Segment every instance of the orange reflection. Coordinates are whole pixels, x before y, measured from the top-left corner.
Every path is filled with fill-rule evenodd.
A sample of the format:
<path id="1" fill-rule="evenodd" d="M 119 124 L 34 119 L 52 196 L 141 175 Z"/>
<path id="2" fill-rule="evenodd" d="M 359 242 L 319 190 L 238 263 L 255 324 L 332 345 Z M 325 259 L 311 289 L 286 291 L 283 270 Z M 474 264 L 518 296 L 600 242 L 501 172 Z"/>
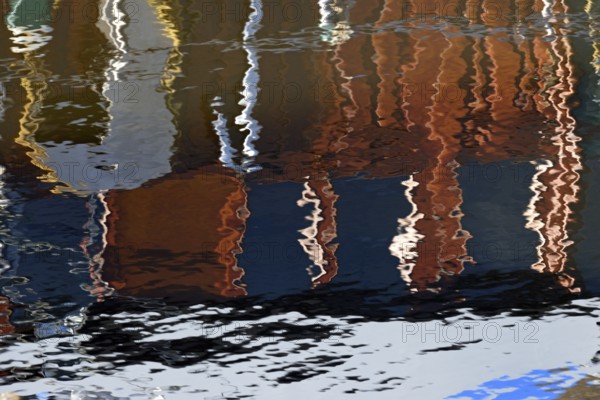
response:
<path id="1" fill-rule="evenodd" d="M 577 154 L 574 124 L 566 100 L 573 92 L 574 79 L 572 68 L 567 60 L 572 52 L 565 37 L 555 42 L 545 50 L 539 47 L 549 45 L 541 36 L 527 41 L 503 31 L 482 37 L 463 37 L 456 26 L 450 25 L 440 30 L 440 21 L 422 12 L 437 13 L 434 2 L 413 1 L 405 3 L 386 2 L 378 11 L 365 5 L 350 11 L 356 23 L 368 23 L 376 14 L 375 27 L 385 27 L 385 23 L 403 18 L 416 19 L 407 35 L 401 32 L 372 33 L 368 42 L 366 35 L 348 38 L 335 46 L 333 64 L 339 75 L 338 106 L 349 126 L 342 138 L 344 145 L 335 149 L 336 173 L 345 176 L 362 170 L 376 176 L 386 176 L 388 157 L 373 148 L 382 135 L 396 139 L 412 152 L 397 153 L 395 157 L 403 156 L 405 165 L 414 166 L 403 172 L 415 173 L 408 185 L 407 195 L 414 208 L 410 216 L 400 221 L 399 235 L 393 239 L 390 249 L 400 260 L 401 275 L 417 290 L 427 287 L 443 274 L 456 274 L 463 270 L 465 261 L 474 262 L 467 253 L 466 243 L 470 236 L 461 225 L 463 199 L 455 171 L 462 161 L 474 159 L 484 163 L 514 158 L 521 159 L 557 157 L 561 160 L 553 170 L 535 176 L 540 181 L 552 182 L 553 187 L 535 200 L 543 225 L 541 254 L 556 254 L 561 261 L 546 259 L 545 264 L 553 264 L 549 271 L 563 271 L 566 258 L 565 249 L 568 245 L 566 229 L 570 207 L 577 195 L 578 171 L 581 167 Z M 524 15 L 543 11 L 543 7 L 530 1 L 518 1 L 514 8 L 510 1 L 485 2 L 466 7 L 470 21 L 498 27 L 517 21 L 523 22 Z M 550 57 L 561 78 L 551 90 L 535 83 L 540 75 L 551 77 L 546 61 Z M 557 121 L 558 128 L 554 134 L 546 130 L 537 134 L 526 130 L 532 126 L 543 126 L 548 119 Z M 368 63 L 372 60 L 377 79 L 370 78 Z M 556 12 L 564 11 L 564 4 L 554 3 L 550 8 Z M 543 201 L 553 204 L 553 210 L 541 210 Z M 377 125 L 390 131 L 373 129 L 375 115 Z M 554 138 L 550 144 L 546 139 L 547 134 Z"/>

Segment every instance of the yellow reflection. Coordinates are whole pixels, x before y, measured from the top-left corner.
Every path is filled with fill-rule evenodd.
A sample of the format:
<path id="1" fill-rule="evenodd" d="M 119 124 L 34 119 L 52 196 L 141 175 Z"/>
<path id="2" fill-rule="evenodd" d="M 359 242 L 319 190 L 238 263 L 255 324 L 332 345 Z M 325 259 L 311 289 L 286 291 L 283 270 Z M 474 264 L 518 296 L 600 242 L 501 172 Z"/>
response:
<path id="1" fill-rule="evenodd" d="M 47 173 L 39 177 L 43 181 L 55 183 L 58 182 L 57 171 L 47 165 L 48 157 L 46 150 L 36 142 L 34 136 L 43 120 L 38 116 L 43 103 L 44 93 L 48 87 L 46 80 L 48 72 L 43 69 L 43 62 L 34 54 L 25 53 L 24 57 L 31 69 L 31 73 L 26 77 L 21 78 L 20 83 L 25 92 L 27 101 L 24 105 L 23 113 L 19 123 L 19 132 L 15 140 L 16 143 L 30 149 L 27 154 L 31 159 L 31 163 Z"/>
<path id="2" fill-rule="evenodd" d="M 18 395 L 12 392 L 3 392 L 5 393 L 0 393 L 0 400 L 18 400 L 22 398 Z"/>
<path id="3" fill-rule="evenodd" d="M 176 78 L 181 72 L 181 64 L 183 60 L 183 55 L 180 49 L 181 44 L 180 33 L 179 20 L 181 12 L 181 7 L 178 0 L 171 1 L 161 0 L 148 0 L 150 5 L 155 8 L 156 15 L 162 26 L 162 30 L 165 36 L 172 40 L 172 45 L 167 59 L 165 65 L 163 77 L 161 81 L 164 89 L 169 93 L 174 93 L 173 84 Z M 172 112 L 177 112 L 173 108 Z"/>
<path id="4" fill-rule="evenodd" d="M 180 19 L 182 12 L 181 6 L 179 0 L 148 0 L 150 5 L 155 8 L 155 12 L 159 21 L 163 27 L 162 30 L 165 36 L 171 40 L 172 44 L 167 57 L 161 80 L 161 87 L 166 93 L 165 99 L 167 108 L 173 116 L 172 121 L 177 130 L 177 122 L 179 115 L 179 106 L 174 102 L 175 92 L 174 84 L 177 77 L 182 73 L 181 66 L 183 59 L 183 54 L 180 49 L 181 43 L 181 34 Z"/>
<path id="5" fill-rule="evenodd" d="M 600 14 L 600 7 L 597 1 L 589 0 L 586 3 L 585 10 L 588 15 L 590 21 L 589 32 L 591 39 L 592 37 L 593 44 L 592 44 L 594 51 L 592 65 L 596 70 L 599 75 L 600 73 L 600 42 L 597 37 L 600 36 L 600 29 L 598 28 L 600 25 L 600 21 L 597 20 Z"/>

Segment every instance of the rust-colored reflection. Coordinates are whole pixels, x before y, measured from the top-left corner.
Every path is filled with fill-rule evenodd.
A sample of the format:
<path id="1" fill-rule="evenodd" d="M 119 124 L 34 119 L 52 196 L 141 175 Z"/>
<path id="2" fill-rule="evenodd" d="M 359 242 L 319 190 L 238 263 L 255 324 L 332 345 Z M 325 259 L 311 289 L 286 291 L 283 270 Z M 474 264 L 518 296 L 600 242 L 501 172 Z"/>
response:
<path id="1" fill-rule="evenodd" d="M 384 2 L 381 8 L 364 6 L 349 11 L 355 23 L 375 22 L 376 27 L 384 27 L 389 21 L 405 18 L 414 28 L 407 33 L 387 32 L 351 37 L 335 43 L 332 73 L 337 74 L 337 109 L 347 128 L 343 135 L 331 129 L 315 141 L 322 144 L 335 140 L 344 144 L 326 151 L 335 153 L 337 174 L 346 175 L 365 170 L 375 176 L 385 176 L 388 170 L 387 157 L 375 150 L 381 130 L 373 127 L 387 128 L 388 142 L 397 136 L 409 151 L 402 154 L 405 165 L 396 169 L 413 174 L 408 184 L 407 195 L 414 209 L 409 216 L 400 220 L 399 233 L 393 240 L 389 250 L 400 259 L 401 276 L 417 290 L 428 287 L 444 274 L 457 274 L 463 270 L 465 262 L 473 262 L 467 251 L 467 242 L 470 237 L 461 224 L 463 198 L 455 170 L 465 161 L 494 162 L 513 158 L 535 160 L 541 158 L 555 165 L 554 170 L 535 177 L 553 188 L 535 201 L 542 223 L 540 254 L 552 254 L 557 260 L 546 259 L 543 264 L 552 264 L 548 271 L 562 271 L 566 262 L 567 232 L 566 228 L 571 204 L 576 201 L 578 172 L 581 166 L 577 154 L 573 120 L 566 99 L 573 94 L 574 74 L 568 60 L 571 52 L 567 38 L 562 37 L 550 43 L 541 36 L 529 40 L 502 30 L 493 35 L 465 37 L 455 25 L 440 29 L 439 22 L 422 11 L 441 12 L 431 1 L 411 1 L 407 2 Z M 541 12 L 560 13 L 566 8 L 561 2 L 554 2 L 550 8 L 528 1 L 519 1 L 515 6 L 509 1 L 494 2 L 487 1 L 477 4 L 467 4 L 466 11 L 471 22 L 501 27 L 523 20 L 523 16 Z M 537 78 L 542 75 L 553 82 L 552 68 L 558 69 L 559 82 L 546 87 Z M 543 201 L 554 205 L 554 211 L 542 210 Z M 556 121 L 556 127 L 548 128 L 547 120 Z M 539 132 L 530 132 L 537 125 Z"/>
<path id="2" fill-rule="evenodd" d="M 377 132 L 388 140 L 396 138 L 404 144 L 403 159 L 403 165 L 396 165 L 400 172 L 414 174 L 407 192 L 415 208 L 409 217 L 400 221 L 399 235 L 394 238 L 390 247 L 392 254 L 399 258 L 401 275 L 415 290 L 423 289 L 438 280 L 441 274 L 459 274 L 469 259 L 466 249 L 466 242 L 469 236 L 462 228 L 460 221 L 462 197 L 456 178 L 457 156 L 461 148 L 459 136 L 463 128 L 459 120 L 468 114 L 459 85 L 461 79 L 467 72 L 467 65 L 460 55 L 470 46 L 469 39 L 447 35 L 434 24 L 412 30 L 407 34 L 381 33 L 351 39 L 337 46 L 336 53 L 338 60 L 335 65 L 341 76 L 359 78 L 341 80 L 340 93 L 351 100 L 344 115 L 350 125 L 349 134 L 343 139 L 347 146 L 338 150 L 337 156 L 343 172 L 349 174 L 367 169 L 376 176 L 386 176 L 386 167 L 368 166 L 374 160 L 382 157 L 373 149 L 380 137 Z M 426 8 L 432 5 L 385 2 L 376 25 L 383 26 L 392 18 L 415 18 L 405 12 Z M 365 67 L 371 59 L 379 82 L 374 86 Z M 375 15 L 374 10 L 363 10 L 357 15 Z M 350 154 L 356 155 L 349 165 L 343 163 Z M 360 141 L 354 139 L 353 131 L 360 132 Z M 382 129 L 367 128 L 375 123 Z M 373 110 L 378 120 L 373 121 Z"/>
<path id="3" fill-rule="evenodd" d="M 102 272 L 104 265 L 104 261 L 103 254 L 107 245 L 107 221 L 110 211 L 106 202 L 104 193 L 101 193 L 95 196 L 90 196 L 86 204 L 89 218 L 83 227 L 87 235 L 83 237 L 80 247 L 89 261 L 89 271 L 90 281 L 88 284 L 82 285 L 82 289 L 86 290 L 100 302 L 113 294 L 114 290 L 102 277 Z"/>
<path id="4" fill-rule="evenodd" d="M 195 292 L 230 297 L 244 295 L 245 290 L 240 281 L 244 274 L 243 269 L 237 265 L 237 255 L 242 251 L 241 244 L 249 215 L 246 192 L 243 183 L 237 178 L 216 172 L 188 173 L 159 180 L 147 187 L 126 191 L 113 191 L 107 195 L 106 202 L 109 210 L 107 244 L 104 255 L 103 279 L 122 294 L 146 296 L 177 296 L 178 292 Z"/>
<path id="5" fill-rule="evenodd" d="M 0 296 L 0 335 L 6 335 L 11 334 L 15 332 L 15 327 L 11 324 L 10 320 L 10 316 L 12 313 L 10 301 L 6 296 Z"/>
<path id="6" fill-rule="evenodd" d="M 417 50 L 414 63 L 406 71 L 402 79 L 405 84 L 414 86 L 405 106 L 410 117 L 409 129 L 425 134 L 428 140 L 423 146 L 427 148 L 430 159 L 415 175 L 415 180 L 419 183 L 414 190 L 413 199 L 423 216 L 415 223 L 415 229 L 424 236 L 411 274 L 411 286 L 415 289 L 420 290 L 437 281 L 442 274 L 459 274 L 464 268 L 464 262 L 470 260 L 467 254 L 466 243 L 469 236 L 463 229 L 460 221 L 462 214 L 460 207 L 463 201 L 455 170 L 458 164 L 455 160 L 460 150 L 460 141 L 458 137 L 463 128 L 460 119 L 465 117 L 468 112 L 459 85 L 461 78 L 466 74 L 468 65 L 460 55 L 469 44 L 469 39 L 456 35 L 447 35 L 437 31 L 425 30 L 412 34 Z M 430 40 L 425 35 L 434 35 Z"/>

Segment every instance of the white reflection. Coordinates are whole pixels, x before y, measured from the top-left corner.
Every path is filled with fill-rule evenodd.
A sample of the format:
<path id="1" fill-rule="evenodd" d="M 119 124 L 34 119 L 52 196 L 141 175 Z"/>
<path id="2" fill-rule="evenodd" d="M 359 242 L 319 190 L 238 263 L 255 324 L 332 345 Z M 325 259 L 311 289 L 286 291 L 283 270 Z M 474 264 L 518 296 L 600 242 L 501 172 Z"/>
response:
<path id="1" fill-rule="evenodd" d="M 320 246 L 318 241 L 319 229 L 319 223 L 324 220 L 322 213 L 321 200 L 312 187 L 309 182 L 305 182 L 302 197 L 296 204 L 301 208 L 307 205 L 312 205 L 311 213 L 305 218 L 310 222 L 309 226 L 299 231 L 305 237 L 297 240 L 300 245 L 309 258 L 313 265 L 318 268 L 318 273 L 310 273 L 313 283 L 326 273 L 326 263 L 324 249 Z"/>
<path id="2" fill-rule="evenodd" d="M 211 104 L 214 113 L 218 118 L 212 122 L 214 128 L 219 138 L 220 148 L 220 152 L 219 161 L 226 167 L 236 170 L 239 168 L 235 165 L 234 158 L 236 155 L 237 151 L 231 144 L 229 133 L 227 129 L 227 119 L 225 115 L 217 110 L 216 107 L 223 105 L 218 95 Z"/>
<path id="3" fill-rule="evenodd" d="M 257 102 L 259 89 L 258 85 L 260 81 L 257 48 L 251 43 L 255 38 L 255 34 L 260 28 L 263 14 L 261 0 L 251 0 L 250 5 L 252 10 L 245 25 L 243 33 L 243 41 L 242 46 L 246 53 L 249 67 L 246 71 L 242 83 L 243 89 L 242 98 L 238 104 L 244 106 L 243 110 L 235 119 L 235 124 L 243 126 L 242 131 L 247 131 L 248 133 L 244 140 L 243 149 L 244 157 L 242 163 L 242 167 L 244 171 L 249 172 L 260 170 L 260 166 L 254 164 L 254 160 L 258 153 L 253 143 L 258 139 L 262 127 L 257 120 L 252 117 L 253 110 Z"/>
<path id="4" fill-rule="evenodd" d="M 335 205 L 339 197 L 334 191 L 331 181 L 327 178 L 308 177 L 309 180 L 305 183 L 302 198 L 296 203 L 300 208 L 312 203 L 313 207 L 310 215 L 305 218 L 311 223 L 308 227 L 299 231 L 304 237 L 298 240 L 300 245 L 313 264 L 307 269 L 314 286 L 328 283 L 337 275 L 339 267 L 336 253 L 339 243 L 334 242 L 337 237 L 337 210 Z"/>
<path id="5" fill-rule="evenodd" d="M 540 243 L 536 248 L 536 252 L 538 256 L 538 261 L 532 265 L 532 268 L 542 273 L 545 267 L 544 261 L 542 256 L 543 252 L 542 250 L 546 242 L 542 231 L 544 224 L 540 218 L 540 213 L 536 210 L 536 206 L 541 200 L 544 193 L 547 189 L 547 186 L 542 182 L 541 178 L 553 165 L 551 161 L 547 160 L 544 160 L 534 164 L 536 164 L 536 173 L 533 175 L 530 189 L 533 193 L 529 203 L 524 214 L 527 222 L 525 226 L 537 233 Z"/>
<path id="6" fill-rule="evenodd" d="M 420 240 L 424 239 L 424 235 L 420 234 L 416 228 L 417 222 L 425 216 L 418 211 L 417 203 L 415 203 L 413 194 L 414 190 L 419 184 L 411 174 L 410 178 L 402 183 L 406 188 L 405 192 L 406 198 L 411 206 L 411 212 L 407 217 L 398 219 L 398 234 L 393 238 L 389 248 L 391 254 L 399 259 L 399 264 L 398 268 L 402 279 L 409 284 L 413 281 L 410 276 L 416 264 L 416 260 L 418 255 L 417 246 Z"/>
<path id="7" fill-rule="evenodd" d="M 57 190 L 88 194 L 114 188 L 132 189 L 150 180 L 171 172 L 170 162 L 176 129 L 173 124 L 173 115 L 169 109 L 167 100 L 168 90 L 163 79 L 166 71 L 173 68 L 168 64 L 173 61 L 170 52 L 175 45 L 174 39 L 166 33 L 166 23 L 160 17 L 156 8 L 145 2 L 136 3 L 135 13 L 129 9 L 129 16 L 124 8 L 131 4 L 118 0 L 107 0 L 102 6 L 98 26 L 105 34 L 116 50 L 105 73 L 106 80 L 101 94 L 108 104 L 106 111 L 109 117 L 106 134 L 99 145 L 84 143 L 75 144 L 64 142 L 45 148 L 49 165 L 56 170 L 57 179 L 68 185 Z M 67 174 L 64 167 L 68 162 L 75 166 Z"/>
<path id="8" fill-rule="evenodd" d="M 242 89 L 240 93 L 242 97 L 238 103 L 243 107 L 239 115 L 235 116 L 234 121 L 235 125 L 241 126 L 240 132 L 247 132 L 243 142 L 242 157 L 241 161 L 236 162 L 237 150 L 232 146 L 230 134 L 227 127 L 228 118 L 217 109 L 225 104 L 220 97 L 216 96 L 210 105 L 216 118 L 212 123 L 220 143 L 220 155 L 219 159 L 224 166 L 240 172 L 249 173 L 257 171 L 261 169 L 260 165 L 255 164 L 255 160 L 258 155 L 258 151 L 255 146 L 255 142 L 259 139 L 262 126 L 252 115 L 258 100 L 260 77 L 259 72 L 258 51 L 254 43 L 256 33 L 260 30 L 263 13 L 262 0 L 250 0 L 250 7 L 252 11 L 249 15 L 242 32 L 242 47 L 245 51 L 248 67 L 245 71 L 242 81 Z"/>
<path id="9" fill-rule="evenodd" d="M 106 71 L 107 81 L 104 86 L 104 90 L 108 91 L 108 81 L 118 81 L 119 77 L 119 71 L 126 65 L 121 56 L 127 52 L 125 40 L 122 31 L 126 24 L 124 20 L 124 14 L 119 10 L 120 0 L 102 0 L 100 4 L 100 18 L 97 24 L 100 30 L 104 32 L 108 39 L 117 50 L 118 54 L 110 60 L 110 68 Z"/>
<path id="10" fill-rule="evenodd" d="M 319 27 L 323 32 L 320 39 L 334 45 L 338 45 L 342 44 L 350 39 L 353 32 L 350 26 L 349 19 L 349 10 L 355 3 L 354 1 L 334 0 L 318 0 L 320 18 L 319 19 Z"/>
<path id="11" fill-rule="evenodd" d="M 7 2 L 10 9 L 6 17 L 6 24 L 12 35 L 11 40 L 16 45 L 10 48 L 15 53 L 24 53 L 34 51 L 39 49 L 49 42 L 52 37 L 50 34 L 53 30 L 49 24 L 53 18 L 53 2 L 50 0 L 14 0 Z"/>
<path id="12" fill-rule="evenodd" d="M 542 0 L 543 6 L 541 13 L 542 17 L 546 18 L 550 18 L 552 15 L 552 8 L 554 1 L 555 0 Z"/>

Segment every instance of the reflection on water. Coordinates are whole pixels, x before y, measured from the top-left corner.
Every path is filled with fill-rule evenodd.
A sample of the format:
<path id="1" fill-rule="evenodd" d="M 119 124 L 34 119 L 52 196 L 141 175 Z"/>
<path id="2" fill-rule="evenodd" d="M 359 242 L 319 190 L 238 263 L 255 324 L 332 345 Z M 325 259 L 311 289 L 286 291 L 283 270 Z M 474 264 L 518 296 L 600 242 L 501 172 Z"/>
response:
<path id="1" fill-rule="evenodd" d="M 2 240 L 0 314 L 0 379 L 10 396 L 117 398 L 138 394 L 152 398 L 187 398 L 191 393 L 220 397 L 373 394 L 397 398 L 399 392 L 424 398 L 499 398 L 508 391 L 518 398 L 594 398 L 598 378 L 597 331 L 599 284 L 597 236 L 599 88 L 600 73 L 599 8 L 593 1 L 545 0 L 435 2 L 426 0 L 386 1 L 294 1 L 228 0 L 223 2 L 90 0 L 86 2 L 2 1 L 3 18 L 0 27 L 0 236 Z M 455 364 L 468 369 L 459 377 Z"/>

